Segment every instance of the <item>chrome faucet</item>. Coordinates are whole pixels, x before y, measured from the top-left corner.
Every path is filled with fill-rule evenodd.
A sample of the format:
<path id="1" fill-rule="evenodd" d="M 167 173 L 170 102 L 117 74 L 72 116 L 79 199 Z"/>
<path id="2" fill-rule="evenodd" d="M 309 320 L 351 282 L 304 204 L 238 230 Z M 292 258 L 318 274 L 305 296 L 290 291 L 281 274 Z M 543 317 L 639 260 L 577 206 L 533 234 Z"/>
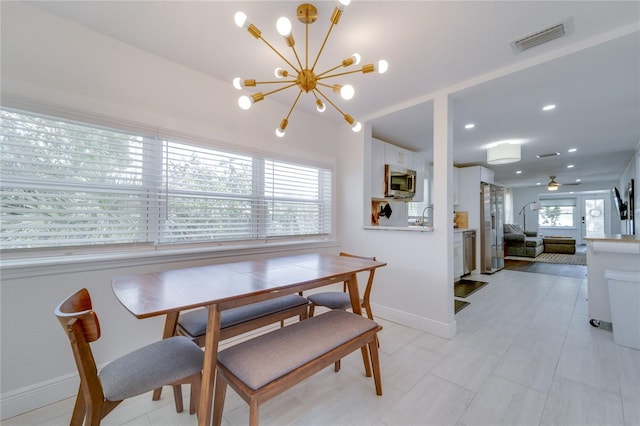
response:
<path id="1" fill-rule="evenodd" d="M 425 211 L 429 209 L 431 209 L 431 215 L 428 216 L 430 219 L 433 213 L 433 206 L 428 206 L 424 208 L 422 212 L 421 223 L 422 226 L 426 225 L 425 224 Z"/>

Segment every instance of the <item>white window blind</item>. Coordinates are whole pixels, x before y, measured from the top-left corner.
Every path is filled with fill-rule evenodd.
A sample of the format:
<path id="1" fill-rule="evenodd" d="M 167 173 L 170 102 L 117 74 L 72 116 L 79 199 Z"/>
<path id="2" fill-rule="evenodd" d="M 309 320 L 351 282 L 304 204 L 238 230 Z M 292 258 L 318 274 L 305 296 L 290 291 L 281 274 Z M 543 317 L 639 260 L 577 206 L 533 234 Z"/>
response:
<path id="1" fill-rule="evenodd" d="M 234 241 L 331 234 L 331 170 L 223 151 L 178 141 L 166 141 L 141 135 L 7 109 L 0 110 L 1 128 L 0 240 L 3 249 L 98 245 L 105 244 L 165 244 Z"/>

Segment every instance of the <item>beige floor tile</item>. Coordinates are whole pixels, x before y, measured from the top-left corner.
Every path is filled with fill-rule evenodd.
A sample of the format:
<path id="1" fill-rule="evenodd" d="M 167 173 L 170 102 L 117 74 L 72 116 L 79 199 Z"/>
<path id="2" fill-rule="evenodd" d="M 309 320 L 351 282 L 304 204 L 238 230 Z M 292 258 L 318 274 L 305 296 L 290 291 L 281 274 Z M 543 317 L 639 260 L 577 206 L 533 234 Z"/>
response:
<path id="1" fill-rule="evenodd" d="M 468 346 L 460 346 L 456 352 L 450 354 L 433 368 L 432 374 L 473 391 L 478 391 L 498 363 L 500 359 L 499 357 Z"/>
<path id="2" fill-rule="evenodd" d="M 464 424 L 468 426 L 479 425 L 521 425 L 537 425 L 544 409 L 546 395 L 496 376 L 491 376 L 482 387 L 460 420 Z"/>
<path id="3" fill-rule="evenodd" d="M 569 425 L 599 425 L 616 426 L 624 424 L 621 400 L 619 395 L 607 392 L 582 383 L 556 376 L 549 392 L 544 412 L 540 424 L 564 426 Z"/>

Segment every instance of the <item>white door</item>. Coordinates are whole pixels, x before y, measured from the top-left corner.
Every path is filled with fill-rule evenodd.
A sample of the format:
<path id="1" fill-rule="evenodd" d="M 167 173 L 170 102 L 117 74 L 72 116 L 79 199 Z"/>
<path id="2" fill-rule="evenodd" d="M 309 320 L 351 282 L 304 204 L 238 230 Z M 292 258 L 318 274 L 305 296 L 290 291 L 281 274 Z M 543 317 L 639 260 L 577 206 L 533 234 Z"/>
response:
<path id="1" fill-rule="evenodd" d="M 610 217 L 606 214 L 608 211 L 608 199 L 605 195 L 595 194 L 586 194 L 581 197 L 581 230 L 577 244 L 583 244 L 582 237 L 588 237 L 601 236 L 608 233 L 610 228 Z"/>

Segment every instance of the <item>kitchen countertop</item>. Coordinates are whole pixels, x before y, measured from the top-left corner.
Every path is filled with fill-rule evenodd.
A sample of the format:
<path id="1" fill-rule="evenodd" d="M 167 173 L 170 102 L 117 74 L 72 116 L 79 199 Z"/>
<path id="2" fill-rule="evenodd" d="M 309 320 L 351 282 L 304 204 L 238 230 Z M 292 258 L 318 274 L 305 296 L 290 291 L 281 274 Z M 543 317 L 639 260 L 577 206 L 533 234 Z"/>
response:
<path id="1" fill-rule="evenodd" d="M 428 226 L 407 226 L 403 227 L 399 226 L 363 226 L 363 229 L 370 230 L 398 231 L 422 232 L 433 232 L 435 228 Z"/>
<path id="2" fill-rule="evenodd" d="M 611 234 L 601 235 L 603 236 L 591 237 L 585 237 L 582 239 L 589 241 L 602 241 L 610 242 L 633 243 L 640 243 L 640 235 L 633 235 Z"/>
<path id="3" fill-rule="evenodd" d="M 413 226 L 399 227 L 401 226 L 363 226 L 363 229 L 370 230 L 398 231 L 421 232 L 433 232 L 434 228 L 430 226 Z M 467 231 L 475 231 L 475 228 L 453 228 L 454 233 L 461 233 Z"/>

